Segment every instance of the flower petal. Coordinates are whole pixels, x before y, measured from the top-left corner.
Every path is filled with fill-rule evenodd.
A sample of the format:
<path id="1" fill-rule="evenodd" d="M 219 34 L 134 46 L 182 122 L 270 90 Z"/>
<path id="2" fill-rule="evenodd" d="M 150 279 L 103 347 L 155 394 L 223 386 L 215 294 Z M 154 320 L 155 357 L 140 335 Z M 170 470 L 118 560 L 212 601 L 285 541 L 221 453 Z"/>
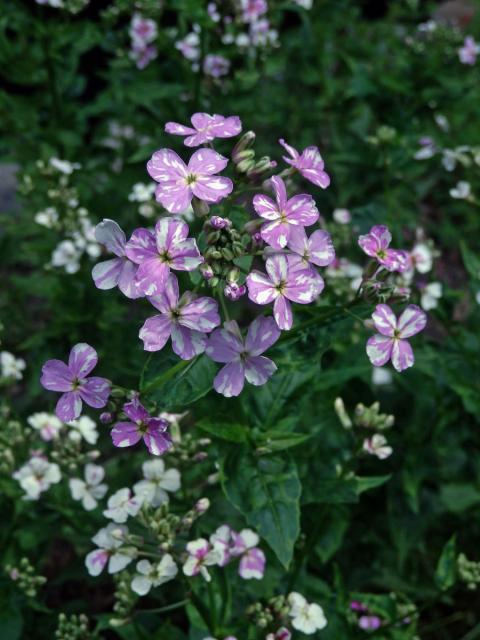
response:
<path id="1" fill-rule="evenodd" d="M 79 391 L 80 396 L 85 403 L 94 408 L 101 408 L 106 405 L 110 395 L 111 387 L 110 381 L 104 378 L 92 376 L 86 379 L 84 383 L 80 386 Z"/>
<path id="2" fill-rule="evenodd" d="M 159 420 L 157 421 L 153 419 L 149 423 L 148 431 L 144 434 L 143 438 L 149 452 L 153 455 L 163 455 L 172 445 L 172 439 L 168 432 L 165 431 L 164 425 L 156 424 L 164 421 Z"/>
<path id="3" fill-rule="evenodd" d="M 225 365 L 215 377 L 213 385 L 215 390 L 226 397 L 231 397 L 238 396 L 241 392 L 244 386 L 245 374 L 245 370 L 243 365 L 239 360 Z"/>
<path id="4" fill-rule="evenodd" d="M 280 212 L 286 212 L 287 204 L 287 194 L 285 184 L 283 180 L 280 176 L 274 176 L 270 179 L 270 183 L 274 192 L 278 210 Z"/>
<path id="5" fill-rule="evenodd" d="M 262 239 L 271 246 L 276 249 L 282 249 L 286 246 L 289 239 L 291 225 L 278 219 L 262 225 L 260 232 Z"/>
<path id="6" fill-rule="evenodd" d="M 142 228 L 138 228 L 133 232 L 131 237 L 125 246 L 125 253 L 128 258 L 136 264 L 140 264 L 158 255 L 155 239 L 154 235 L 146 229 Z"/>
<path id="7" fill-rule="evenodd" d="M 292 326 L 293 322 L 293 316 L 291 306 L 289 301 L 282 295 L 275 300 L 273 309 L 274 317 L 278 327 L 282 330 L 290 330 Z"/>
<path id="8" fill-rule="evenodd" d="M 239 566 L 239 573 L 240 577 L 247 580 L 250 579 L 262 579 L 265 571 L 265 562 L 266 564 L 265 556 L 262 550 L 258 548 L 254 548 L 246 551 L 241 558 Z"/>
<path id="9" fill-rule="evenodd" d="M 191 271 L 197 268 L 204 260 L 197 247 L 196 240 L 192 238 L 189 238 L 179 243 L 178 243 L 172 251 L 171 268 L 176 270 L 185 271 Z"/>
<path id="10" fill-rule="evenodd" d="M 164 129 L 166 133 L 174 135 L 181 135 L 183 136 L 195 134 L 196 130 L 190 127 L 185 126 L 175 122 L 167 122 Z"/>
<path id="11" fill-rule="evenodd" d="M 277 367 L 273 361 L 266 357 L 262 356 L 251 356 L 245 360 L 245 376 L 248 382 L 256 386 L 260 386 L 266 383 L 269 378 L 273 375 L 277 369 Z"/>
<path id="12" fill-rule="evenodd" d="M 121 271 L 118 280 L 118 287 L 125 296 L 131 299 L 136 299 L 143 296 L 144 294 L 138 290 L 136 283 L 136 276 L 138 268 L 136 265 L 127 259 L 124 258 Z"/>
<path id="13" fill-rule="evenodd" d="M 86 377 L 95 367 L 98 361 L 97 352 L 91 346 L 86 343 L 77 343 L 71 350 L 69 355 L 68 366 L 73 376 L 81 379 Z"/>
<path id="14" fill-rule="evenodd" d="M 146 320 L 139 333 L 139 338 L 144 342 L 144 351 L 159 351 L 164 347 L 172 332 L 173 324 L 170 318 L 165 315 L 156 315 Z"/>
<path id="15" fill-rule="evenodd" d="M 315 223 L 319 217 L 319 213 L 314 200 L 311 195 L 305 194 L 296 195 L 289 199 L 285 207 L 285 213 L 288 218 L 290 224 L 297 224 L 303 226 L 309 226 Z"/>
<path id="16" fill-rule="evenodd" d="M 213 298 L 207 297 L 201 297 L 193 300 L 181 308 L 181 315 L 178 322 L 184 327 L 205 333 L 209 333 L 220 324 L 221 320 L 218 311 L 218 303 Z"/>
<path id="17" fill-rule="evenodd" d="M 253 199 L 253 206 L 257 214 L 261 217 L 265 219 L 273 221 L 279 219 L 281 215 L 276 202 L 269 197 L 263 194 L 256 194 Z"/>
<path id="18" fill-rule="evenodd" d="M 124 262 L 123 258 L 115 258 L 101 262 L 95 265 L 92 270 L 92 277 L 97 288 L 103 290 L 113 289 L 118 284 L 119 278 L 123 268 Z"/>
<path id="19" fill-rule="evenodd" d="M 414 365 L 415 360 L 412 348 L 408 341 L 399 339 L 401 340 L 395 340 L 393 346 L 391 356 L 392 363 L 395 369 L 400 372 Z"/>
<path id="20" fill-rule="evenodd" d="M 382 366 L 390 360 L 392 353 L 393 339 L 387 336 L 376 334 L 367 341 L 366 351 L 371 363 L 375 366 Z"/>
<path id="21" fill-rule="evenodd" d="M 244 349 L 244 345 L 237 335 L 232 331 L 225 328 L 220 328 L 213 331 L 209 338 L 206 349 L 206 353 L 213 361 L 223 363 L 228 363 L 238 359 L 240 354 Z"/>
<path id="22" fill-rule="evenodd" d="M 175 214 L 180 214 L 186 211 L 190 205 L 192 198 L 192 191 L 183 178 L 182 181 L 178 181 L 163 182 L 158 185 L 155 191 L 156 200 L 170 213 Z"/>
<path id="23" fill-rule="evenodd" d="M 139 432 L 138 427 L 135 423 L 129 422 L 118 422 L 113 427 L 110 434 L 115 447 L 128 447 L 137 444 L 142 437 Z"/>
<path id="24" fill-rule="evenodd" d="M 397 327 L 400 333 L 400 338 L 408 338 L 418 333 L 424 329 L 427 323 L 427 316 L 423 310 L 416 305 L 409 305 L 401 314 L 398 320 Z"/>
<path id="25" fill-rule="evenodd" d="M 173 151 L 169 149 L 161 149 L 154 153 L 147 165 L 147 170 L 150 176 L 157 182 L 164 182 L 175 181 L 181 178 L 185 178 L 188 174 L 187 167 L 181 158 Z"/>
<path id="26" fill-rule="evenodd" d="M 204 351 L 207 343 L 207 336 L 203 333 L 178 325 L 174 325 L 171 333 L 173 351 L 181 358 L 184 360 L 190 360 Z"/>
<path id="27" fill-rule="evenodd" d="M 53 359 L 47 361 L 42 368 L 42 375 L 40 381 L 44 388 L 51 391 L 59 391 L 63 392 L 72 390 L 72 384 L 73 376 L 68 366 L 63 362 L 57 359 Z"/>
<path id="28" fill-rule="evenodd" d="M 299 268 L 300 264 L 290 269 L 288 280 L 284 288 L 284 296 L 290 300 L 302 304 L 309 304 L 317 297 L 323 288 L 323 280 L 316 272 L 311 269 Z"/>
<path id="29" fill-rule="evenodd" d="M 268 304 L 274 301 L 280 293 L 275 289 L 274 285 L 267 275 L 259 271 L 254 270 L 246 277 L 246 282 L 248 289 L 248 297 L 254 302 L 260 305 Z"/>
<path id="30" fill-rule="evenodd" d="M 95 227 L 95 237 L 98 242 L 106 247 L 107 250 L 119 257 L 123 257 L 125 254 L 125 249 L 126 239 L 125 234 L 118 224 L 113 220 L 109 219 L 105 219 Z"/>
<path id="31" fill-rule="evenodd" d="M 82 408 L 82 400 L 78 391 L 63 393 L 59 399 L 56 406 L 55 413 L 62 422 L 66 423 L 76 419 L 80 416 Z"/>
<path id="32" fill-rule="evenodd" d="M 385 304 L 380 304 L 375 307 L 372 317 L 375 327 L 380 334 L 387 336 L 392 337 L 397 327 L 397 320 L 395 315 L 389 306 Z"/>
<path id="33" fill-rule="evenodd" d="M 212 176 L 226 168 L 229 160 L 212 149 L 203 148 L 196 151 L 191 157 L 188 164 L 188 171 L 198 176 Z"/>
<path id="34" fill-rule="evenodd" d="M 245 346 L 250 356 L 257 356 L 263 353 L 275 343 L 280 336 L 280 332 L 275 321 L 272 317 L 264 317 L 260 316 L 252 322 L 248 330 Z"/>
<path id="35" fill-rule="evenodd" d="M 318 266 L 326 266 L 332 263 L 335 258 L 335 251 L 331 237 L 328 232 L 321 230 L 317 230 L 312 233 L 308 240 L 308 245 L 309 261 Z"/>
<path id="36" fill-rule="evenodd" d="M 136 276 L 136 285 L 138 290 L 148 296 L 151 296 L 162 292 L 165 287 L 167 281 L 170 274 L 170 268 L 167 263 L 161 261 L 158 256 L 146 261 L 139 265 Z"/>
<path id="37" fill-rule="evenodd" d="M 215 175 L 198 175 L 196 182 L 192 183 L 191 190 L 196 197 L 203 201 L 215 203 L 229 195 L 233 189 L 233 182 L 227 177 Z"/>

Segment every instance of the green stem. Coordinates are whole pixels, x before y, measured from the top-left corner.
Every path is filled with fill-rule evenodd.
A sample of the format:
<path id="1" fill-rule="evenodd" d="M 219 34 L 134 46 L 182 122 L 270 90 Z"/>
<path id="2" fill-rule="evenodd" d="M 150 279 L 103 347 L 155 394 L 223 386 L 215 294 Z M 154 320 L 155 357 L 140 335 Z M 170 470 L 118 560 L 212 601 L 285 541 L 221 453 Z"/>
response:
<path id="1" fill-rule="evenodd" d="M 140 609 L 135 611 L 135 615 L 141 613 L 165 613 L 183 607 L 189 603 L 191 599 L 187 598 L 180 601 L 163 607 L 150 609 Z"/>
<path id="2" fill-rule="evenodd" d="M 230 322 L 230 317 L 226 303 L 224 294 L 221 285 L 219 285 L 218 288 L 218 293 L 222 310 L 226 320 Z"/>
<path id="3" fill-rule="evenodd" d="M 216 636 L 217 628 L 217 613 L 215 600 L 215 596 L 213 588 L 213 583 L 211 579 L 207 584 L 209 605 L 210 610 L 211 628 L 213 635 Z"/>

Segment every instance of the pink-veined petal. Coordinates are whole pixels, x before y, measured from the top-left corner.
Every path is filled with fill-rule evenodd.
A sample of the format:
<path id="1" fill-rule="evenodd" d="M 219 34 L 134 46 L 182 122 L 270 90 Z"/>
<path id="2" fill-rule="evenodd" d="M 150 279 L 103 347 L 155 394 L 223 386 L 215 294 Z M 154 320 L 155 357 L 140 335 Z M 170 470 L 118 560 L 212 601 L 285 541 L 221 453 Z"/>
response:
<path id="1" fill-rule="evenodd" d="M 290 228 L 288 243 L 288 248 L 297 254 L 302 257 L 309 253 L 309 240 L 307 237 L 304 227 L 296 225 Z M 311 237 L 312 239 L 313 235 L 318 232 L 314 232 Z"/>
<path id="2" fill-rule="evenodd" d="M 284 330 L 290 330 L 292 326 L 293 322 L 293 315 L 290 303 L 282 294 L 275 300 L 273 310 L 275 320 L 279 329 Z"/>
<path id="3" fill-rule="evenodd" d="M 255 579 L 259 580 L 262 579 L 265 571 L 265 562 L 266 564 L 265 556 L 262 550 L 258 548 L 254 548 L 246 551 L 241 558 L 239 565 L 239 574 L 241 578 L 246 580 L 251 579 Z"/>
<path id="4" fill-rule="evenodd" d="M 138 290 L 147 296 L 155 295 L 163 291 L 170 274 L 170 268 L 168 264 L 161 261 L 159 256 L 146 261 L 139 265 L 136 276 L 136 285 Z"/>
<path id="5" fill-rule="evenodd" d="M 279 139 L 279 144 L 284 147 L 291 157 L 290 158 L 284 157 L 286 156 L 283 157 L 284 161 L 292 165 L 294 161 L 298 159 L 300 155 L 296 149 L 286 143 L 284 139 Z"/>
<path id="6" fill-rule="evenodd" d="M 256 194 L 253 199 L 253 206 L 257 214 L 261 217 L 267 220 L 273 221 L 279 219 L 281 215 L 276 202 L 269 197 L 263 194 Z"/>
<path id="7" fill-rule="evenodd" d="M 188 171 L 186 166 L 182 159 L 173 151 L 169 149 L 161 149 L 153 154 L 153 156 L 147 164 L 147 170 L 150 176 L 156 181 L 161 183 L 175 181 L 181 178 L 186 178 Z"/>
<path id="8" fill-rule="evenodd" d="M 164 288 L 161 293 L 152 296 L 148 296 L 148 301 L 164 315 L 177 308 L 179 300 L 179 287 L 177 278 L 174 274 L 170 274 L 167 280 Z"/>
<path id="9" fill-rule="evenodd" d="M 273 361 L 266 357 L 262 356 L 251 356 L 245 360 L 245 376 L 248 382 L 256 386 L 260 386 L 266 383 L 267 381 L 277 369 L 277 367 Z"/>
<path id="10" fill-rule="evenodd" d="M 155 236 L 157 252 L 169 251 L 175 248 L 176 245 L 185 240 L 188 236 L 189 229 L 186 222 L 178 218 L 167 218 L 159 219 L 155 227 Z"/>
<path id="11" fill-rule="evenodd" d="M 371 363 L 375 366 L 384 366 L 390 359 L 392 354 L 393 340 L 392 338 L 380 334 L 372 335 L 367 342 L 366 349 L 367 355 Z"/>
<path id="12" fill-rule="evenodd" d="M 202 148 L 193 153 L 188 164 L 188 171 L 194 175 L 203 176 L 212 176 L 226 168 L 229 160 L 212 149 L 206 149 Z"/>
<path id="13" fill-rule="evenodd" d="M 312 269 L 302 269 L 294 268 L 289 271 L 288 280 L 284 288 L 284 294 L 286 298 L 300 304 L 309 304 L 317 297 L 323 288 L 323 279 L 319 280 L 320 276 Z"/>
<path id="14" fill-rule="evenodd" d="M 133 232 L 131 237 L 125 247 L 125 253 L 128 258 L 135 263 L 139 264 L 158 255 L 155 239 L 152 233 L 146 229 L 142 228 L 138 228 Z"/>
<path id="15" fill-rule="evenodd" d="M 196 240 L 192 238 L 189 238 L 175 245 L 175 248 L 170 251 L 171 255 L 171 268 L 176 270 L 185 271 L 191 271 L 196 269 L 204 260 L 197 247 Z"/>
<path id="16" fill-rule="evenodd" d="M 148 430 L 144 435 L 143 439 L 148 450 L 153 455 L 163 455 L 172 445 L 172 440 L 170 435 L 164 430 L 166 429 L 156 427 L 153 419 Z"/>
<path id="17" fill-rule="evenodd" d="M 85 564 L 88 571 L 89 575 L 95 577 L 100 575 L 107 563 L 109 558 L 109 552 L 103 549 L 95 549 L 87 554 L 85 560 Z"/>
<path id="18" fill-rule="evenodd" d="M 167 122 L 165 125 L 165 132 L 170 134 L 175 135 L 185 136 L 195 134 L 196 130 L 190 127 L 185 126 L 175 122 Z"/>
<path id="19" fill-rule="evenodd" d="M 206 353 L 210 358 L 216 362 L 225 363 L 229 363 L 239 359 L 239 355 L 244 349 L 244 345 L 243 343 L 235 332 L 226 328 L 218 328 L 220 329 L 215 329 L 209 337 L 208 343 L 206 349 Z"/>
<path id="20" fill-rule="evenodd" d="M 380 304 L 375 307 L 372 317 L 375 327 L 380 334 L 387 336 L 392 337 L 397 327 L 397 320 L 395 315 L 389 306 L 385 304 Z"/>
<path id="21" fill-rule="evenodd" d="M 314 200 L 309 194 L 302 194 L 300 195 L 296 195 L 289 199 L 285 209 L 285 213 L 288 218 L 289 224 L 304 226 L 309 226 L 318 221 L 319 213 Z"/>
<path id="22" fill-rule="evenodd" d="M 143 293 L 138 290 L 136 283 L 136 277 L 138 266 L 127 259 L 123 259 L 122 268 L 118 280 L 118 287 L 125 296 L 131 299 L 136 299 L 142 297 Z"/>
<path id="23" fill-rule="evenodd" d="M 407 340 L 396 339 L 393 344 L 391 355 L 392 364 L 397 371 L 400 372 L 414 365 L 415 360 L 412 348 Z"/>
<path id="24" fill-rule="evenodd" d="M 183 178 L 178 181 L 179 182 L 173 181 L 160 183 L 155 190 L 155 198 L 170 214 L 181 214 L 187 210 L 190 205 L 193 195 L 190 187 Z"/>
<path id="25" fill-rule="evenodd" d="M 196 356 L 204 352 L 208 339 L 205 334 L 179 325 L 174 325 L 171 333 L 173 351 L 183 360 L 190 360 Z"/>
<path id="26" fill-rule="evenodd" d="M 201 297 L 193 300 L 181 308 L 181 315 L 178 322 L 185 327 L 205 333 L 209 333 L 220 324 L 221 320 L 218 311 L 218 304 L 213 298 L 207 297 Z"/>
<path id="27" fill-rule="evenodd" d="M 52 391 L 66 392 L 72 390 L 72 384 L 73 376 L 68 366 L 63 362 L 57 359 L 53 359 L 47 361 L 42 368 L 42 373 L 40 382 L 45 389 Z"/>
<path id="28" fill-rule="evenodd" d="M 79 392 L 80 396 L 85 403 L 94 408 L 103 408 L 107 403 L 111 389 L 111 384 L 109 380 L 101 377 L 92 376 L 86 379 L 79 388 Z"/>
<path id="29" fill-rule="evenodd" d="M 156 315 L 146 320 L 139 332 L 139 338 L 144 342 L 144 351 L 159 351 L 164 347 L 170 336 L 172 331 L 172 321 L 167 315 Z"/>
<path id="30" fill-rule="evenodd" d="M 397 325 L 397 328 L 402 339 L 411 337 L 422 331 L 425 327 L 427 323 L 427 315 L 421 308 L 416 305 L 408 305 L 399 317 Z"/>
<path id="31" fill-rule="evenodd" d="M 77 343 L 71 350 L 69 355 L 68 366 L 73 376 L 77 378 L 83 378 L 89 374 L 95 367 L 98 361 L 97 352 L 91 346 L 86 343 Z"/>
<path id="32" fill-rule="evenodd" d="M 259 356 L 272 346 L 277 341 L 280 336 L 280 332 L 275 321 L 272 317 L 264 317 L 260 316 L 253 321 L 249 327 L 245 343 L 246 349 L 250 356 Z"/>
<path id="33" fill-rule="evenodd" d="M 70 391 L 62 395 L 57 402 L 55 412 L 57 416 L 62 422 L 66 423 L 76 419 L 80 416 L 82 408 L 82 401 L 78 391 Z"/>
<path id="34" fill-rule="evenodd" d="M 127 403 L 123 404 L 123 411 L 132 422 L 145 421 L 149 419 L 150 415 L 143 405 L 140 402 L 136 396 L 134 399 Z"/>
<path id="35" fill-rule="evenodd" d="M 278 211 L 286 213 L 287 205 L 287 194 L 285 184 L 283 180 L 280 176 L 273 176 L 270 181 L 275 197 Z"/>
<path id="36" fill-rule="evenodd" d="M 271 303 L 278 297 L 279 293 L 275 288 L 274 285 L 267 275 L 261 272 L 254 270 L 247 277 L 246 282 L 248 290 L 248 298 L 257 304 L 262 305 Z"/>
<path id="37" fill-rule="evenodd" d="M 275 249 L 282 249 L 286 246 L 289 239 L 290 231 L 290 225 L 287 223 L 282 223 L 280 219 L 272 221 L 265 224 L 261 227 L 260 234 L 264 241 Z"/>
<path id="38" fill-rule="evenodd" d="M 245 376 L 245 372 L 244 365 L 239 361 L 228 363 L 219 371 L 214 380 L 213 386 L 216 391 L 226 397 L 231 397 L 238 396 L 241 392 L 244 386 Z"/>
<path id="39" fill-rule="evenodd" d="M 216 203 L 230 194 L 233 189 L 233 182 L 228 178 L 217 175 L 199 175 L 196 182 L 192 183 L 191 188 L 194 195 L 201 200 L 207 202 Z"/>
<path id="40" fill-rule="evenodd" d="M 266 260 L 265 266 L 267 273 L 270 277 L 271 281 L 274 285 L 278 285 L 287 281 L 288 277 L 288 261 L 286 256 L 281 254 L 276 254 Z"/>
<path id="41" fill-rule="evenodd" d="M 222 138 L 227 138 L 237 136 L 241 132 L 242 128 L 242 124 L 240 118 L 237 116 L 231 116 L 227 117 L 221 117 L 221 121 L 217 120 L 213 126 L 213 130 L 215 137 Z"/>

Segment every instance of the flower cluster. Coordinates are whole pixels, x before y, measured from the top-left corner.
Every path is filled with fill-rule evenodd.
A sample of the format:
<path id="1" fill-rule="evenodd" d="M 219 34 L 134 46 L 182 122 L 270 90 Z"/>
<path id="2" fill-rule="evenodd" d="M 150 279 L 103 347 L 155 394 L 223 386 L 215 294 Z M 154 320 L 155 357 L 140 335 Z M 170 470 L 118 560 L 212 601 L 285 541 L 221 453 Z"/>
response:
<path id="1" fill-rule="evenodd" d="M 135 62 L 139 69 L 144 69 L 151 61 L 157 57 L 158 53 L 156 47 L 152 44 L 157 37 L 158 31 L 156 22 L 137 13 L 135 13 L 132 18 L 130 26 L 129 33 L 131 40 L 131 47 L 130 56 Z"/>

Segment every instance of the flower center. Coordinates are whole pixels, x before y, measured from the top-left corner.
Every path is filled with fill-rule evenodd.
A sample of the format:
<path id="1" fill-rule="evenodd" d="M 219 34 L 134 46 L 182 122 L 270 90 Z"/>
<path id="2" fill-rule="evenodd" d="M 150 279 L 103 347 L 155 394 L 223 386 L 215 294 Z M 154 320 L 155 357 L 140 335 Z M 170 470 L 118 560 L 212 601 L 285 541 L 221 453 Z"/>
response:
<path id="1" fill-rule="evenodd" d="M 188 174 L 185 180 L 186 180 L 187 187 L 188 186 L 195 183 L 197 180 L 197 176 L 194 174 Z"/>
<path id="2" fill-rule="evenodd" d="M 143 435 L 144 434 L 146 433 L 148 429 L 148 425 L 146 424 L 141 420 L 136 420 L 135 422 L 137 426 L 138 430 L 139 433 Z"/>
<path id="3" fill-rule="evenodd" d="M 169 264 L 170 263 L 172 259 L 168 252 L 168 251 L 165 250 L 161 253 L 159 253 L 159 257 L 161 262 Z"/>
<path id="4" fill-rule="evenodd" d="M 381 259 L 385 259 L 386 257 L 386 252 L 382 249 L 381 249 L 377 251 L 377 257 Z"/>
<path id="5" fill-rule="evenodd" d="M 275 287 L 276 290 L 281 294 L 283 294 L 286 284 L 286 282 L 284 281 L 280 281 Z"/>
<path id="6" fill-rule="evenodd" d="M 399 329 L 395 329 L 393 333 L 393 338 L 396 339 L 400 339 L 401 337 L 401 333 Z"/>

